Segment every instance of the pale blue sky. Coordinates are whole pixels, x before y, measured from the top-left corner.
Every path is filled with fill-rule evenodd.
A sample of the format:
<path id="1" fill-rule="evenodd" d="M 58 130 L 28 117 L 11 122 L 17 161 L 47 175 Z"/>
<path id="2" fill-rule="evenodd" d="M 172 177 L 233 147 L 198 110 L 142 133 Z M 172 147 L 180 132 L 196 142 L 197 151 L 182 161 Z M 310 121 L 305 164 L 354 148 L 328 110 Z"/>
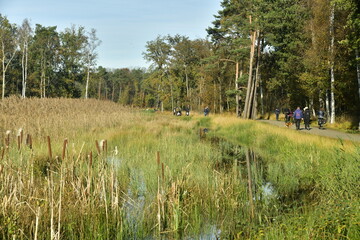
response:
<path id="1" fill-rule="evenodd" d="M 33 29 L 37 23 L 46 26 L 57 26 L 59 32 L 73 24 L 77 26 L 84 26 L 89 32 L 91 28 L 97 29 L 97 36 L 102 42 L 97 51 L 99 55 L 98 60 L 98 65 L 111 68 L 136 67 L 148 67 L 149 65 L 143 58 L 142 52 L 145 51 L 146 42 L 153 40 L 159 35 L 173 35 L 178 34 L 187 36 L 191 39 L 202 38 L 206 38 L 206 28 L 210 26 L 215 14 L 220 10 L 220 0 L 101 0 L 0 0 L 0 13 L 8 18 L 11 23 L 21 24 L 24 19 L 28 18 L 31 22 Z"/>

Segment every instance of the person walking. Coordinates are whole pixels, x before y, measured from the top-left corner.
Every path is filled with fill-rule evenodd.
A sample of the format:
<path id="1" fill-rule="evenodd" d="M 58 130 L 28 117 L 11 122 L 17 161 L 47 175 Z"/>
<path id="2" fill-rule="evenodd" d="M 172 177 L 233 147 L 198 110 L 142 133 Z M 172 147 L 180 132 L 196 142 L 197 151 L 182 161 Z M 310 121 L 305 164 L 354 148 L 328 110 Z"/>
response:
<path id="1" fill-rule="evenodd" d="M 190 105 L 187 105 L 185 109 L 186 113 L 186 116 L 189 116 L 190 114 Z"/>
<path id="2" fill-rule="evenodd" d="M 290 109 L 288 108 L 284 109 L 284 111 L 285 125 L 288 129 L 292 124 L 291 120 L 292 114 L 292 113 Z"/>
<path id="3" fill-rule="evenodd" d="M 301 109 L 299 108 L 301 107 L 297 107 L 297 108 L 294 112 L 293 116 L 295 121 L 296 126 L 296 130 L 300 130 L 300 123 L 302 118 L 303 120 L 303 113 Z"/>
<path id="4" fill-rule="evenodd" d="M 275 109 L 276 121 L 279 121 L 279 117 L 280 111 L 278 108 Z"/>
<path id="5" fill-rule="evenodd" d="M 318 121 L 319 129 L 322 129 L 324 124 L 325 124 L 325 111 L 322 109 L 321 108 L 318 112 Z"/>
<path id="6" fill-rule="evenodd" d="M 207 116 L 208 115 L 210 111 L 209 107 L 205 107 L 204 112 L 204 116 Z"/>
<path id="7" fill-rule="evenodd" d="M 304 110 L 303 117 L 304 121 L 305 129 L 310 130 L 310 118 L 311 116 L 310 111 L 308 107 L 305 107 Z"/>

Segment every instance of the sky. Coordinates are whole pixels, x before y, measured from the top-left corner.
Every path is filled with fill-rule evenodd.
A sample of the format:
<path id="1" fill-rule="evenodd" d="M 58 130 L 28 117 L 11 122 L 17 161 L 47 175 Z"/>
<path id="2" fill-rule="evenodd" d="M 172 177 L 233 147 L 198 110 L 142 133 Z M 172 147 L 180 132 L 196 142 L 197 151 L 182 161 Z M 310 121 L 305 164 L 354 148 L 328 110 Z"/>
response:
<path id="1" fill-rule="evenodd" d="M 97 37 L 101 40 L 101 44 L 97 49 L 98 56 L 97 65 L 109 68 L 130 68 L 147 67 L 151 64 L 143 59 L 143 53 L 146 49 L 146 42 L 154 40 L 159 36 L 174 35 L 179 34 L 194 39 L 207 37 L 206 28 L 212 25 L 214 17 L 220 9 L 220 0 L 0 0 L 0 13 L 8 18 L 11 23 L 21 25 L 25 18 L 29 19 L 33 29 L 37 23 L 46 27 L 53 26 L 57 26 L 57 31 L 59 32 L 74 25 L 78 27 L 83 26 L 87 32 L 95 28 L 97 32 Z"/>

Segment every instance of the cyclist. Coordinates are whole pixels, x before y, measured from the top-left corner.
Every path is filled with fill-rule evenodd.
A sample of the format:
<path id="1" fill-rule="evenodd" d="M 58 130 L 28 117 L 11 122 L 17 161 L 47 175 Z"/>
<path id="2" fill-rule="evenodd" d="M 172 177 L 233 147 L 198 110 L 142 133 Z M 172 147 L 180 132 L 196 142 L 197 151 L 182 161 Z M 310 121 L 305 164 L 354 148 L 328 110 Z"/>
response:
<path id="1" fill-rule="evenodd" d="M 325 111 L 322 109 L 321 108 L 318 112 L 318 121 L 319 129 L 323 129 L 323 125 L 324 125 L 326 121 L 325 120 Z"/>

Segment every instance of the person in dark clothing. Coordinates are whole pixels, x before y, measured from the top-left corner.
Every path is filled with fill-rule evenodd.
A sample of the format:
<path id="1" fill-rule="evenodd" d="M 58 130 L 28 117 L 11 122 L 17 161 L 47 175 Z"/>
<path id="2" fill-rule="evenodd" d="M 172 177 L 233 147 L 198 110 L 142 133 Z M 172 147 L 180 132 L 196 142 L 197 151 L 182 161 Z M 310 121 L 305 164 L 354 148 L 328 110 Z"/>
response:
<path id="1" fill-rule="evenodd" d="M 275 110 L 276 119 L 278 122 L 279 118 L 280 110 L 277 108 Z"/>
<path id="2" fill-rule="evenodd" d="M 321 108 L 318 112 L 318 121 L 319 129 L 322 129 L 324 124 L 325 124 L 325 111 L 322 109 Z"/>
<path id="3" fill-rule="evenodd" d="M 204 112 L 204 116 L 207 116 L 208 115 L 210 111 L 209 107 L 205 107 Z"/>
<path id="4" fill-rule="evenodd" d="M 296 130 L 300 130 L 300 124 L 302 118 L 303 120 L 303 113 L 301 109 L 299 108 L 301 107 L 296 107 L 298 108 L 294 111 L 293 115 L 296 126 Z"/>
<path id="5" fill-rule="evenodd" d="M 285 126 L 289 128 L 292 124 L 291 120 L 292 114 L 291 110 L 289 108 L 285 108 L 287 109 L 284 109 L 285 122 Z"/>
<path id="6" fill-rule="evenodd" d="M 187 116 L 191 115 L 190 114 L 190 105 L 188 105 L 185 107 L 186 115 Z"/>
<path id="7" fill-rule="evenodd" d="M 310 130 L 310 120 L 311 116 L 310 111 L 308 107 L 305 107 L 304 110 L 303 117 L 304 121 L 305 129 Z"/>

